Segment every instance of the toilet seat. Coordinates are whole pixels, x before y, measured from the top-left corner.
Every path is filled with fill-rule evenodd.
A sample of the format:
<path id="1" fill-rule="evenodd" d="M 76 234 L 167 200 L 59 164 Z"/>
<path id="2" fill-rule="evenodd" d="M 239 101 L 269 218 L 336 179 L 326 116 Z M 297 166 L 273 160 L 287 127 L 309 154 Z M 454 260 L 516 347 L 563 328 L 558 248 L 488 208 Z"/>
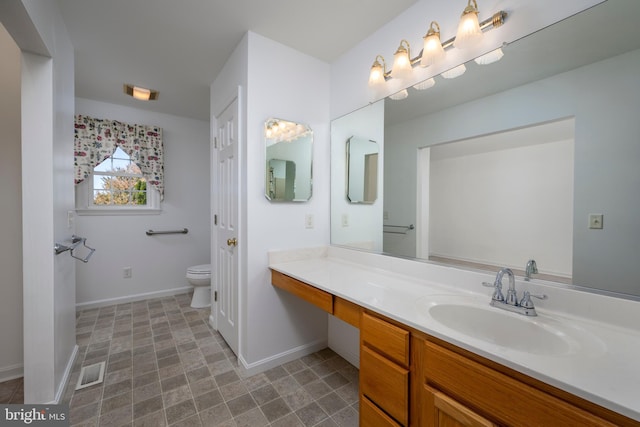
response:
<path id="1" fill-rule="evenodd" d="M 187 269 L 187 274 L 190 275 L 210 275 L 211 273 L 211 264 L 202 264 L 200 265 L 192 266 Z"/>

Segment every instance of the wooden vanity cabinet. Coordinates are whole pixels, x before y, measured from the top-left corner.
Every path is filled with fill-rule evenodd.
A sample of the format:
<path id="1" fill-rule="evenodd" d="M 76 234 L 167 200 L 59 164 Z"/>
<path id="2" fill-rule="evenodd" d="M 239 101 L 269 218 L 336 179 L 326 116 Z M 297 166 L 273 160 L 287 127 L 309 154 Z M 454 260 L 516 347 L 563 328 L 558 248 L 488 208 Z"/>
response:
<path id="1" fill-rule="evenodd" d="M 361 415 L 361 427 L 372 426 L 409 426 L 409 380 L 410 376 L 409 355 L 410 335 L 409 331 L 364 311 L 361 316 L 360 375 L 360 386 L 361 404 L 365 408 Z"/>
<path id="2" fill-rule="evenodd" d="M 360 329 L 360 427 L 446 427 L 531 426 L 596 427 L 619 426 L 640 427 L 639 422 L 585 400 L 497 363 L 416 330 L 327 292 L 276 271 L 272 271 L 273 285 L 293 294 Z"/>
<path id="3" fill-rule="evenodd" d="M 423 408 L 421 425 L 426 427 L 439 426 L 562 426 L 599 427 L 619 425 L 580 408 L 569 401 L 564 400 L 511 376 L 429 341 L 424 341 L 424 386 L 422 398 Z"/>

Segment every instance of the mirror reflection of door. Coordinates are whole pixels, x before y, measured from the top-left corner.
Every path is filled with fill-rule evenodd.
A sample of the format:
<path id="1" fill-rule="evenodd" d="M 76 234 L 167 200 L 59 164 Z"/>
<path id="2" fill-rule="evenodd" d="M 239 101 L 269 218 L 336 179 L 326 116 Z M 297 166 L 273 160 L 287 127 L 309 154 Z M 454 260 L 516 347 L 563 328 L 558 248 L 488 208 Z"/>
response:
<path id="1" fill-rule="evenodd" d="M 364 169 L 364 188 L 363 190 L 364 200 L 369 201 L 375 201 L 377 194 L 377 186 L 378 164 L 378 153 L 371 153 L 365 154 Z"/>
<path id="2" fill-rule="evenodd" d="M 268 170 L 269 196 L 271 200 L 291 201 L 295 199 L 295 189 L 296 167 L 295 162 L 289 160 L 273 159 L 268 160 Z"/>
<path id="3" fill-rule="evenodd" d="M 346 142 L 347 156 L 347 198 L 350 203 L 361 203 L 370 204 L 374 203 L 377 198 L 378 168 L 378 154 L 379 150 L 377 142 L 363 138 L 352 136 Z"/>

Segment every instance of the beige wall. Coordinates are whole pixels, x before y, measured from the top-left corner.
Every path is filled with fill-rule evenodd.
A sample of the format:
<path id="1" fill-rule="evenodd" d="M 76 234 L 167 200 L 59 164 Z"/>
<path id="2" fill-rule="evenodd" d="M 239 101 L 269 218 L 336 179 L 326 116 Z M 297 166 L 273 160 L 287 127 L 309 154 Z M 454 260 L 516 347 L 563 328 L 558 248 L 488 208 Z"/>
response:
<path id="1" fill-rule="evenodd" d="M 23 327 L 22 262 L 21 153 L 20 116 L 20 50 L 0 23 L 0 99 L 0 153 L 0 234 L 1 238 L 0 253 L 0 343 L 0 381 L 22 376 L 23 364 Z"/>

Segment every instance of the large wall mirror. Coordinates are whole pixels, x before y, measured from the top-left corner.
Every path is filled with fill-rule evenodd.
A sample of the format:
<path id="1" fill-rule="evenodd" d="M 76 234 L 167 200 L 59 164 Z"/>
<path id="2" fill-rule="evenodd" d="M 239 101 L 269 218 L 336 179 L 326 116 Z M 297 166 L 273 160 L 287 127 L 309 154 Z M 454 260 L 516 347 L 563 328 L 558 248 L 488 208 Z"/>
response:
<path id="1" fill-rule="evenodd" d="M 312 194 L 312 157 L 313 131 L 306 125 L 281 119 L 271 118 L 266 121 L 264 127 L 264 135 L 266 150 L 265 185 L 265 197 L 274 202 L 301 202 L 308 201 Z"/>
<path id="2" fill-rule="evenodd" d="M 371 250 L 386 254 L 494 272 L 503 265 L 522 272 L 528 259 L 536 259 L 539 272 L 532 280 L 548 280 L 631 298 L 640 298 L 636 267 L 640 246 L 640 121 L 637 116 L 640 106 L 640 31 L 635 22 L 640 13 L 640 1 L 607 1 L 506 46 L 502 60 L 489 65 L 467 64 L 467 73 L 451 81 L 436 77 L 436 86 L 422 92 L 409 88 L 409 98 L 398 101 L 384 99 L 332 122 L 332 244 Z M 344 169 L 336 155 L 344 143 L 335 137 L 371 128 L 380 147 L 380 174 L 382 181 L 373 211 L 348 209 L 333 196 L 344 181 Z M 604 22 L 615 23 L 616 31 L 605 37 L 592 30 Z M 602 229 L 590 221 L 593 215 L 603 215 Z M 407 227 L 405 233 L 389 232 L 388 225 Z"/>

